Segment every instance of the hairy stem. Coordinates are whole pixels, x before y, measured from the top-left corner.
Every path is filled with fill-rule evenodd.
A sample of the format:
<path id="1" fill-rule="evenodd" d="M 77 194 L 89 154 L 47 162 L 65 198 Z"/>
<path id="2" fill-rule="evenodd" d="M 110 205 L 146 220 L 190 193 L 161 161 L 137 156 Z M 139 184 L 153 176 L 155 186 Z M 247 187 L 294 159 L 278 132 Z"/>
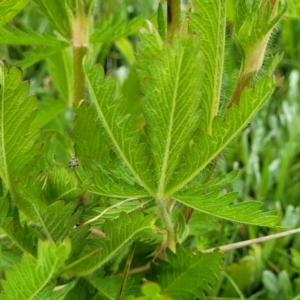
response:
<path id="1" fill-rule="evenodd" d="M 164 226 L 165 226 L 167 233 L 163 250 L 167 248 L 167 247 L 171 249 L 175 254 L 176 251 L 176 238 L 175 234 L 174 225 L 171 219 L 171 217 L 166 206 L 167 201 L 165 200 L 157 200 L 157 204 L 160 217 Z"/>
<path id="2" fill-rule="evenodd" d="M 173 38 L 175 31 L 179 29 L 180 27 L 180 0 L 168 0 L 167 3 L 167 41 L 170 43 L 172 43 Z"/>

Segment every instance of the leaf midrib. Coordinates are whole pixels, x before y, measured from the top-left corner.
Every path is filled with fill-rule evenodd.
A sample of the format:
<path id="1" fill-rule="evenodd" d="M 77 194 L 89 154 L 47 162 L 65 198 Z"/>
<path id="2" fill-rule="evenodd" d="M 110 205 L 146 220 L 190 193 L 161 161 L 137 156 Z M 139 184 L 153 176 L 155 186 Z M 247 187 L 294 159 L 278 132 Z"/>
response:
<path id="1" fill-rule="evenodd" d="M 1 61 L 1 71 L 3 79 L 1 84 L 2 86 L 2 94 L 1 113 L 1 126 L 2 132 L 1 136 L 2 148 L 2 153 L 3 163 L 5 174 L 2 174 L 2 179 L 4 180 L 5 184 L 10 191 L 11 189 L 11 184 L 9 176 L 7 160 L 6 159 L 7 155 L 6 154 L 5 139 L 4 134 L 5 136 L 4 123 L 4 114 L 5 94 L 5 86 L 6 88 L 5 80 L 5 76 L 9 75 L 8 74 L 4 74 L 5 70 L 5 67 Z"/>
<path id="2" fill-rule="evenodd" d="M 176 102 L 178 91 L 180 74 L 183 57 L 183 51 L 181 51 L 177 70 L 175 83 L 174 92 L 172 100 L 172 106 L 170 119 L 167 138 L 166 146 L 164 156 L 159 183 L 158 193 L 157 197 L 160 199 L 163 199 L 164 189 L 165 186 L 166 172 L 168 165 L 171 144 L 174 119 L 175 110 L 176 106 Z"/>
<path id="3" fill-rule="evenodd" d="M 216 157 L 216 155 L 222 151 L 235 137 L 249 122 L 250 118 L 251 120 L 254 114 L 255 115 L 257 111 L 257 106 L 255 109 L 254 108 L 248 118 L 245 119 L 241 124 L 221 146 L 216 149 L 216 151 L 212 152 L 210 156 L 193 172 L 181 182 L 171 189 L 164 194 L 164 198 L 168 197 L 183 187 L 197 175 L 212 159 Z M 261 100 L 262 103 L 266 102 L 264 101 L 266 100 Z M 269 94 L 265 97 L 269 98 Z"/>
<path id="4" fill-rule="evenodd" d="M 93 86 L 89 78 L 89 76 L 86 76 L 88 82 L 90 86 L 90 91 L 94 100 L 95 106 L 98 113 L 101 119 L 102 124 L 117 149 L 119 154 L 130 170 L 134 176 L 138 181 L 142 187 L 143 187 L 147 190 L 150 195 L 155 196 L 155 192 L 146 184 L 135 170 L 127 158 L 125 154 L 122 150 L 114 136 L 113 132 L 111 130 L 101 109 L 97 100 L 97 98 L 94 92 Z"/>
<path id="5" fill-rule="evenodd" d="M 219 39 L 218 37 L 218 41 L 219 41 L 216 45 L 217 63 L 215 63 L 214 74 L 216 79 L 214 81 L 213 93 L 212 104 L 212 108 L 210 112 L 210 118 L 208 128 L 208 134 L 212 135 L 212 126 L 214 117 L 217 115 L 219 108 L 220 99 L 221 93 L 221 87 L 223 74 L 224 64 L 224 53 L 225 39 L 225 35 L 224 31 L 221 37 L 223 38 Z M 223 18 L 225 21 L 225 18 L 221 16 L 221 6 L 224 5 L 220 1 L 218 7 L 218 20 L 222 20 Z M 220 33 L 223 26 L 225 29 L 224 23 L 219 22 L 217 25 L 217 29 L 218 33 L 217 36 L 220 37 Z M 218 51 L 221 50 L 223 51 Z"/>
<path id="6" fill-rule="evenodd" d="M 37 208 L 36 205 L 33 205 L 34 208 L 39 219 L 39 220 L 41 223 L 49 238 L 53 241 L 55 241 L 50 232 L 48 229 L 48 228 L 45 221 L 44 220 L 44 219 Z"/>
<path id="7" fill-rule="evenodd" d="M 261 222 L 265 221 L 263 222 L 267 222 L 265 220 L 261 220 L 261 215 L 258 216 L 257 221 L 257 222 L 250 222 L 242 220 L 234 220 L 236 219 L 232 216 L 227 216 L 219 215 L 218 213 L 214 213 L 210 211 L 202 209 L 198 206 L 190 206 L 197 210 L 207 215 L 208 215 L 222 219 L 232 222 L 240 223 L 245 224 L 257 226 L 258 225 L 262 225 Z M 181 198 L 171 197 L 178 202 L 183 204 L 184 205 L 188 205 L 189 207 L 188 203 L 182 200 L 179 199 Z M 256 211 L 250 213 L 259 213 L 262 211 L 258 210 Z M 264 223 L 265 225 L 263 226 L 272 227 L 270 224 L 267 224 L 267 225 Z M 224 213 L 225 211 L 221 209 L 221 214 L 222 212 Z M 230 208 L 228 208 L 228 211 L 230 211 Z M 275 227 L 276 224 L 275 223 L 273 227 Z"/>

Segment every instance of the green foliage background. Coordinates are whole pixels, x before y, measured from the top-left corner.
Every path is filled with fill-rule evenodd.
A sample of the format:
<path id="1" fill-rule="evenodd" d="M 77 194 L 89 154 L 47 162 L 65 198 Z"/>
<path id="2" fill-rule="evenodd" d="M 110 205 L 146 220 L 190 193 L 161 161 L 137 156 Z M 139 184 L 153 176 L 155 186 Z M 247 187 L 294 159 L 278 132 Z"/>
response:
<path id="1" fill-rule="evenodd" d="M 211 73 L 198 74 L 200 66 L 191 59 L 199 46 L 189 40 L 173 48 L 161 44 L 159 34 L 164 37 L 165 31 L 162 23 L 156 37 L 150 33 L 144 21 L 150 19 L 156 26 L 161 20 L 157 16 L 158 3 L 151 1 L 95 1 L 89 55 L 84 64 L 90 94 L 86 101 L 72 109 L 74 85 L 73 80 L 72 53 L 67 39 L 71 34 L 71 24 L 57 20 L 68 20 L 75 2 L 69 0 L 65 1 L 69 6 L 57 8 L 54 1 L 15 1 L 7 0 L 0 3 L 1 25 L 0 31 L 1 55 L 7 62 L 7 83 L 11 88 L 5 98 L 18 91 L 19 103 L 1 109 L 7 111 L 14 110 L 13 119 L 6 113 L 0 123 L 9 125 L 9 134 L 14 130 L 14 143 L 9 143 L 7 162 L 0 156 L 0 163 L 7 172 L 1 175 L 0 229 L 1 247 L 0 269 L 6 280 L 2 281 L 1 291 L 12 291 L 18 287 L 18 295 L 11 292 L 1 294 L 0 299 L 114 299 L 121 294 L 120 281 L 127 282 L 123 296 L 131 299 L 164 299 L 188 299 L 204 297 L 204 293 L 211 299 L 300 299 L 300 237 L 295 235 L 224 253 L 222 271 L 218 273 L 218 281 L 210 287 L 206 284 L 214 281 L 221 257 L 220 253 L 194 255 L 190 250 L 197 251 L 275 233 L 279 229 L 251 226 L 258 225 L 274 226 L 276 222 L 273 211 L 279 212 L 282 227 L 291 229 L 300 227 L 299 200 L 300 193 L 299 174 L 299 60 L 300 7 L 296 0 L 288 2 L 288 8 L 281 23 L 271 37 L 264 67 L 260 70 L 256 92 L 245 93 L 240 109 L 247 118 L 243 105 L 252 100 L 252 111 L 261 110 L 241 135 L 230 137 L 230 130 L 220 132 L 231 144 L 223 151 L 211 181 L 205 185 L 206 172 L 197 178 L 201 185 L 191 181 L 185 191 L 180 184 L 186 176 L 193 174 L 207 164 L 222 147 L 203 136 L 198 140 L 207 145 L 207 153 L 201 153 L 201 159 L 186 161 L 176 176 L 172 177 L 184 145 L 177 135 L 172 136 L 170 155 L 164 178 L 160 159 L 165 150 L 157 141 L 163 139 L 169 128 L 154 127 L 159 122 L 151 112 L 153 107 L 163 116 L 167 113 L 156 99 L 170 99 L 170 94 L 160 95 L 151 90 L 153 82 L 158 86 L 171 86 L 175 77 L 165 75 L 161 66 L 152 58 L 159 55 L 166 64 L 171 60 L 169 73 L 184 73 L 187 80 L 178 84 L 178 100 L 188 87 L 191 95 L 197 94 L 196 86 L 209 82 Z M 170 193 L 177 202 L 195 209 L 186 229 L 183 211 L 175 209 L 172 215 L 182 247 L 177 244 L 176 255 L 167 249 L 169 262 L 162 261 L 151 265 L 151 270 L 120 279 L 120 275 L 126 268 L 131 251 L 135 253 L 130 267 L 134 269 L 145 265 L 164 237 L 154 231 L 163 228 L 152 214 L 155 204 L 151 197 L 159 198 Z M 220 9 L 220 28 L 214 30 L 226 30 L 226 42 L 216 35 L 208 43 L 207 47 L 215 47 L 215 56 L 226 43 L 223 75 L 215 81 L 224 95 L 211 94 L 211 88 L 204 89 L 204 98 L 217 100 L 221 97 L 224 114 L 238 74 L 239 65 L 244 56 L 238 51 L 236 40 L 247 43 L 247 37 L 234 37 L 233 28 L 240 26 L 234 17 L 235 1 L 227 0 Z M 208 106 L 209 112 L 199 121 L 192 113 L 198 110 L 192 96 L 174 117 L 179 125 L 175 129 L 188 139 L 197 120 L 209 131 L 222 127 L 220 121 L 211 119 L 220 103 Z M 273 71 L 272 58 L 279 52 L 285 53 L 275 73 L 276 78 L 285 77 L 265 106 L 263 89 L 274 85 L 263 76 Z M 150 149 L 158 160 L 154 162 L 156 173 L 150 174 L 147 160 L 141 162 L 140 157 L 146 157 L 150 150 L 142 147 L 138 131 L 147 122 L 154 125 L 148 129 Z M 207 23 L 207 29 L 197 24 L 203 13 L 199 7 L 198 14 L 191 15 L 191 26 L 196 33 L 206 32 L 216 25 Z M 115 146 L 125 158 L 130 157 L 127 165 L 131 171 L 138 170 L 138 179 L 108 150 Z M 181 282 L 188 282 L 191 277 L 204 279 L 181 288 L 175 282 L 189 267 L 189 273 Z M 94 235 L 89 235 L 89 221 L 95 217 L 93 229 L 100 229 L 106 234 L 106 241 Z M 69 159 L 75 152 L 82 165 L 76 171 L 68 170 Z M 107 127 L 113 129 L 109 137 L 97 129 L 104 124 L 102 120 L 112 121 Z M 120 111 L 131 114 L 131 119 L 123 118 L 118 125 L 124 129 L 114 128 Z M 139 284 L 144 278 L 156 283 L 148 286 Z M 187 76 L 184 68 L 173 69 L 180 63 L 189 67 Z M 22 211 L 20 215 L 12 204 L 11 196 Z M 247 125 L 242 123 L 232 122 L 231 129 Z M 112 105 L 108 101 L 114 95 L 119 102 Z M 34 110 L 35 98 L 27 94 L 36 94 L 38 111 Z M 143 94 L 152 106 L 139 100 Z M 86 1 L 86 14 L 90 9 L 92 1 Z M 36 171 L 28 172 L 34 162 L 37 166 Z M 186 53 L 187 61 L 180 61 L 182 53 Z M 141 86 L 137 81 L 151 78 Z M 134 156 L 129 155 L 139 148 L 141 152 Z M 245 200 L 260 200 L 263 204 L 254 203 Z M 231 223 L 218 218 L 249 224 Z M 92 67 L 95 61 L 104 67 Z M 22 67 L 23 73 L 17 68 L 9 68 L 15 65 Z M 25 114 L 32 121 L 30 129 Z M 87 226 L 77 228 L 79 221 Z M 32 279 L 25 271 L 32 270 Z M 93 137 L 87 141 L 86 132 Z M 190 83 L 189 77 L 199 80 Z M 209 189 L 210 195 L 201 194 Z M 126 202 L 128 198 L 140 200 Z M 32 283 L 27 290 L 26 281 Z M 104 80 L 104 75 L 114 75 Z M 57 285 L 62 288 L 52 292 Z M 129 101 L 122 101 L 124 94 Z M 129 139 L 130 144 L 120 143 Z M 11 194 L 6 198 L 8 188 Z M 92 194 L 83 193 L 88 189 Z M 109 172 L 112 165 L 114 172 Z"/>

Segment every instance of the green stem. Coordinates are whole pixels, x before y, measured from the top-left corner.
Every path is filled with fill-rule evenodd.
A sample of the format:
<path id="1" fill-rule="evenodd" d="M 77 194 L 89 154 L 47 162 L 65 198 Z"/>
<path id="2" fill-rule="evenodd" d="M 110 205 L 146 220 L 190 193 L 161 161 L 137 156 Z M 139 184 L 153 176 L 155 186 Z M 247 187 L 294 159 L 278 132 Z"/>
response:
<path id="1" fill-rule="evenodd" d="M 87 48 L 83 47 L 73 47 L 73 57 L 74 77 L 74 105 L 77 106 L 82 99 L 85 99 L 85 76 L 84 71 L 82 65 L 83 59 L 87 51 Z"/>
<path id="2" fill-rule="evenodd" d="M 164 247 L 162 248 L 170 248 L 175 254 L 176 250 L 176 237 L 174 227 L 174 225 L 171 219 L 171 217 L 167 209 L 166 204 L 167 201 L 165 200 L 157 200 L 158 212 L 159 210 L 160 217 L 164 226 L 165 226 L 167 233 L 167 234 Z"/>
<path id="3" fill-rule="evenodd" d="M 176 30 L 179 30 L 180 26 L 180 0 L 168 0 L 167 3 L 167 41 L 170 43 L 172 43 L 173 37 Z"/>
<path id="4" fill-rule="evenodd" d="M 72 20 L 73 30 L 73 39 L 72 43 L 73 53 L 74 82 L 74 105 L 77 106 L 82 99 L 85 99 L 85 76 L 82 64 L 83 63 L 83 59 L 86 53 L 88 48 L 89 26 L 89 22 L 87 17 L 84 12 L 84 6 L 82 0 L 77 0 L 77 13 L 76 17 Z"/>

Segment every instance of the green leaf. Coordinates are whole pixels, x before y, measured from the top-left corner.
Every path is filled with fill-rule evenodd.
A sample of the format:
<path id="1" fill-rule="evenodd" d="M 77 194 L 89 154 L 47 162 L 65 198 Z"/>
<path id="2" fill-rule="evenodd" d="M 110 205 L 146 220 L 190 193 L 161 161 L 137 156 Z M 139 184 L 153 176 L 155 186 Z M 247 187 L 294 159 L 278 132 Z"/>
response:
<path id="1" fill-rule="evenodd" d="M 153 33 L 143 30 L 141 36 L 141 43 L 138 50 L 138 64 L 140 81 L 142 82 L 142 91 L 145 97 L 142 102 L 143 111 L 146 121 L 145 132 L 154 162 L 154 176 L 157 184 L 158 198 L 163 199 L 166 186 L 172 178 L 174 172 L 181 162 L 181 158 L 190 141 L 198 123 L 200 114 L 199 108 L 200 104 L 200 92 L 199 87 L 201 83 L 202 61 L 199 49 L 200 49 L 199 38 L 189 37 L 175 37 L 172 46 L 168 44 L 163 44 L 157 32 Z"/>
<path id="2" fill-rule="evenodd" d="M 35 258 L 29 254 L 25 254 L 21 263 L 14 266 L 12 270 L 7 271 L 6 276 L 6 280 L 2 280 L 2 284 L 4 292 L 0 297 L 1 300 L 16 300 L 14 299 L 23 300 L 36 299 L 37 295 L 48 294 L 52 291 L 55 286 L 54 280 L 55 276 L 70 253 L 70 241 L 65 240 L 61 245 L 57 246 L 52 242 L 48 241 L 44 242 L 39 241 L 38 250 L 38 257 Z"/>
<path id="3" fill-rule="evenodd" d="M 104 18 L 98 29 L 96 29 L 90 37 L 90 43 L 109 43 L 115 41 L 133 34 L 137 32 L 142 25 L 144 21 L 143 17 L 140 16 L 135 18 L 128 22 L 115 18 L 108 20 Z"/>
<path id="4" fill-rule="evenodd" d="M 160 36 L 163 41 L 166 39 L 166 22 L 164 13 L 163 8 L 161 3 L 159 3 L 157 13 L 158 33 L 159 31 Z"/>
<path id="5" fill-rule="evenodd" d="M 80 277 L 82 278 L 78 277 L 75 280 L 75 284 L 74 286 L 67 294 L 63 299 L 66 300 L 83 300 L 88 299 L 99 300 L 103 300 L 96 295 L 95 294 L 95 290 L 90 283 L 86 280 L 88 278 Z"/>
<path id="6" fill-rule="evenodd" d="M 160 286 L 152 282 L 145 282 L 142 287 L 142 291 L 145 296 L 141 297 L 138 297 L 137 300 L 171 300 L 171 298 L 167 296 L 164 296 L 160 294 L 161 290 Z"/>
<path id="7" fill-rule="evenodd" d="M 293 263 L 296 267 L 298 269 L 298 273 L 300 270 L 300 253 L 299 251 L 295 249 L 291 249 L 291 251 Z"/>
<path id="8" fill-rule="evenodd" d="M 199 252 L 195 254 L 190 251 L 182 248 L 178 244 L 175 255 L 171 250 L 167 249 L 168 261 L 160 260 L 158 264 L 159 265 L 151 264 L 151 274 L 146 277 L 159 284 L 162 290 L 161 293 L 169 296 L 174 299 L 190 300 L 196 298 L 194 297 L 205 299 L 204 292 L 210 290 L 209 285 L 213 284 L 216 280 L 216 273 L 220 272 L 222 254 L 219 252 L 215 252 L 210 254 L 206 254 Z"/>
<path id="9" fill-rule="evenodd" d="M 31 235 L 26 224 L 22 226 L 19 219 L 19 214 L 17 209 L 12 207 L 10 201 L 6 198 L 0 198 L 0 227 L 19 249 L 26 253 L 27 252 L 33 255 L 36 255 L 36 245 L 37 243 L 36 238 Z"/>
<path id="10" fill-rule="evenodd" d="M 133 65 L 135 63 L 135 59 L 133 46 L 130 41 L 125 37 L 123 37 L 114 42 L 117 48 L 123 55 L 126 59 L 130 65 Z"/>
<path id="11" fill-rule="evenodd" d="M 68 260 L 71 261 L 72 261 L 78 257 L 82 250 L 83 250 L 90 240 L 86 238 L 89 236 L 90 232 L 90 227 L 88 226 L 80 226 L 75 228 L 74 229 L 74 230 L 70 232 L 70 237 L 72 246 L 72 250 Z"/>
<path id="12" fill-rule="evenodd" d="M 73 60 L 72 51 L 71 47 L 67 47 L 53 55 L 49 56 L 46 60 L 49 73 L 59 93 L 59 96 L 65 105 L 65 109 L 68 105 L 71 107 L 74 100 L 74 84 L 73 80 L 74 76 L 73 71 Z"/>
<path id="13" fill-rule="evenodd" d="M 0 43 L 2 44 L 15 45 L 21 45 L 42 46 L 57 47 L 63 45 L 68 45 L 67 43 L 60 40 L 56 37 L 55 36 L 44 33 L 42 34 L 30 29 L 28 29 L 25 31 L 15 28 L 10 29 L 9 31 L 3 28 L 0 28 Z"/>
<path id="14" fill-rule="evenodd" d="M 77 199 L 84 193 L 90 184 L 90 181 L 86 181 L 80 186 L 77 179 L 75 175 L 72 171 L 67 170 L 64 166 L 54 166 L 49 173 L 45 175 L 45 179 L 46 183 L 42 190 L 43 199 L 45 199 L 48 203 L 52 203 L 58 200 L 64 200 L 69 201 Z"/>
<path id="15" fill-rule="evenodd" d="M 190 25 L 193 31 L 201 37 L 201 46 L 204 56 L 205 65 L 204 72 L 204 76 L 200 86 L 202 91 L 202 101 L 204 108 L 202 119 L 203 124 L 202 125 L 203 130 L 209 134 L 212 134 L 212 126 L 214 117 L 218 114 L 220 103 L 225 52 L 225 45 L 226 13 L 226 1 L 222 0 L 207 0 L 204 4 L 202 0 L 192 1 L 196 12 L 189 14 Z"/>
<path id="16" fill-rule="evenodd" d="M 149 159 L 147 156 L 146 146 L 142 141 L 142 135 L 140 131 L 136 130 L 132 118 L 128 115 L 124 115 L 125 103 L 125 99 L 122 97 L 116 98 L 116 82 L 114 78 L 110 77 L 104 79 L 104 75 L 103 68 L 98 65 L 93 67 L 87 60 L 84 63 L 84 68 L 90 93 L 95 106 L 97 119 L 99 120 L 97 129 L 105 133 L 107 142 L 106 147 L 113 147 L 120 158 L 135 178 L 139 185 L 143 187 L 150 194 L 154 194 L 152 187 L 152 177 L 149 165 Z M 126 171 L 123 166 L 123 171 Z"/>
<path id="17" fill-rule="evenodd" d="M 47 238 L 52 240 L 56 242 L 61 240 L 68 236 L 74 227 L 77 223 L 79 218 L 82 213 L 82 208 L 78 208 L 76 202 L 70 202 L 66 204 L 64 201 L 57 201 L 48 206 L 38 201 L 34 206 L 37 216 L 37 220 L 40 224 Z"/>
<path id="18" fill-rule="evenodd" d="M 89 282 L 97 289 L 98 293 L 101 297 L 101 299 L 106 300 L 115 300 L 119 284 L 120 284 L 120 279 L 122 279 L 118 276 L 109 277 L 105 276 L 101 277 L 97 274 L 99 276 L 92 276 L 89 278 Z"/>
<path id="19" fill-rule="evenodd" d="M 64 166 L 54 165 L 49 171 L 45 173 L 33 174 L 26 179 L 26 181 L 20 182 L 18 184 L 17 189 L 24 199 L 35 204 L 36 200 L 41 200 L 45 203 L 49 204 L 59 200 L 64 200 L 67 202 L 74 200 L 79 199 L 82 194 L 86 191 L 90 184 L 90 180 L 87 180 L 80 185 L 76 176 L 72 171 L 67 170 Z"/>
<path id="20" fill-rule="evenodd" d="M 27 68 L 32 65 L 36 63 L 46 59 L 59 52 L 68 46 L 68 44 L 63 44 L 63 43 L 57 46 L 35 49 L 35 51 L 30 51 L 23 53 L 24 58 L 22 60 L 18 61 L 18 65 L 22 68 Z"/>
<path id="21" fill-rule="evenodd" d="M 29 1 L 30 0 L 17 0 L 19 1 L 13 0 L 2 0 L 0 3 L 0 26 L 1 26 L 11 20 L 14 16 L 18 14 Z"/>
<path id="22" fill-rule="evenodd" d="M 4 272 L 8 269 L 11 269 L 13 265 L 20 262 L 23 254 L 21 251 L 16 251 L 16 249 L 4 249 L 3 245 L 2 244 L 1 247 L 1 266 L 2 272 Z M 3 244 L 3 242 L 1 243 Z"/>
<path id="23" fill-rule="evenodd" d="M 282 17 L 286 10 L 287 6 L 284 1 L 277 0 L 273 1 L 253 1 L 251 6 L 246 0 L 238 0 L 236 7 L 236 17 L 234 34 L 236 43 L 243 57 L 242 68 L 242 73 L 247 74 L 255 73 L 262 67 L 266 49 L 271 32 Z"/>
<path id="24" fill-rule="evenodd" d="M 273 1 L 274 8 L 273 6 L 274 11 L 272 11 L 271 4 L 272 1 L 264 1 L 264 3 L 260 1 L 253 1 L 252 5 L 249 5 L 246 0 L 238 0 L 236 7 L 235 34 L 235 38 L 238 45 L 244 54 L 248 53 L 254 46 L 262 41 L 270 32 L 273 28 L 279 21 L 283 15 L 287 8 L 286 4 L 282 1 Z"/>
<path id="25" fill-rule="evenodd" d="M 186 151 L 183 162 L 174 177 L 174 181 L 170 185 L 169 190 L 164 194 L 167 196 L 172 194 L 183 187 L 196 176 L 233 140 L 250 121 L 270 97 L 276 84 L 272 78 L 265 76 L 256 83 L 255 87 L 243 91 L 239 105 L 234 105 L 228 110 L 224 120 L 219 117 L 215 117 L 213 124 L 211 136 L 201 131 L 200 131 L 194 136 L 190 147 Z"/>
<path id="26" fill-rule="evenodd" d="M 93 226 L 102 226 L 106 219 L 112 220 L 117 219 L 122 211 L 129 214 L 139 210 L 143 211 L 144 210 L 155 206 L 155 202 L 153 198 L 149 198 L 141 199 L 137 198 L 135 199 L 130 198 L 120 201 L 120 199 L 108 199 L 108 205 L 110 206 L 104 207 L 98 207 L 94 208 L 90 211 L 84 213 L 82 217 L 82 221 L 88 221 L 94 218 Z M 97 219 L 98 216 L 102 216 Z"/>
<path id="27" fill-rule="evenodd" d="M 32 122 L 31 124 L 31 128 L 40 127 L 44 126 L 45 125 L 54 119 L 61 113 L 66 110 L 67 104 L 66 106 L 65 98 L 64 100 L 60 99 L 46 98 L 37 103 L 37 114 L 35 118 Z"/>
<path id="28" fill-rule="evenodd" d="M 64 300 L 66 295 L 67 295 L 69 291 L 71 291 L 77 281 L 76 279 L 65 285 L 60 289 L 56 291 L 53 291 L 51 295 L 46 299 L 48 300 Z"/>
<path id="29" fill-rule="evenodd" d="M 190 194 L 184 193 L 177 193 L 172 196 L 175 200 L 196 210 L 210 215 L 216 217 L 235 222 L 238 222 L 251 225 L 274 227 L 280 222 L 276 211 L 266 212 L 262 212 L 261 209 L 262 203 L 257 201 L 248 201 L 235 204 L 231 204 L 233 200 L 237 197 L 237 193 L 233 192 L 224 195 L 220 195 L 220 191 L 218 190 L 211 193 L 202 195 L 199 193 Z"/>
<path id="30" fill-rule="evenodd" d="M 93 178 L 93 185 L 88 189 L 93 193 L 113 197 L 129 198 L 132 197 L 148 197 L 150 194 L 138 185 L 129 171 L 119 162 L 110 155 L 110 144 L 109 139 L 97 117 L 97 112 L 95 104 L 89 105 L 82 101 L 80 105 L 76 110 L 76 116 L 72 132 L 72 137 L 75 142 L 75 146 L 76 156 L 81 166 L 75 170 L 79 178 L 83 181 L 91 177 Z M 86 133 L 89 132 L 93 139 L 86 139 Z"/>
<path id="31" fill-rule="evenodd" d="M 206 189 L 210 189 L 210 190 L 214 189 L 219 188 L 234 181 L 240 172 L 237 170 L 231 172 L 227 174 L 223 174 L 207 181 L 208 176 L 210 175 L 211 171 L 209 168 L 207 168 L 201 172 L 180 191 L 187 191 L 187 193 L 194 193 L 198 191 L 205 191 Z"/>
<path id="32" fill-rule="evenodd" d="M 119 219 L 112 221 L 108 220 L 104 223 L 103 230 L 107 238 L 96 238 L 90 237 L 88 245 L 83 250 L 78 258 L 68 264 L 65 270 L 68 274 L 73 276 L 86 275 L 102 266 L 117 255 L 125 247 L 134 240 L 144 237 L 143 235 L 153 231 L 154 227 L 155 217 L 150 215 L 145 217 L 140 213 L 136 213 L 130 216 L 125 213 L 121 213 Z"/>
<path id="33" fill-rule="evenodd" d="M 18 68 L 13 68 L 9 71 L 4 61 L 0 61 L 0 84 L 1 84 L 0 99 L 0 176 L 5 184 L 9 189 L 14 201 L 18 201 L 14 192 L 16 179 L 27 176 L 28 172 L 32 167 L 39 152 L 39 148 L 34 144 L 40 132 L 41 131 L 35 129 L 29 130 L 31 123 L 35 116 L 35 109 L 36 101 L 34 96 L 28 96 L 29 86 L 29 82 L 22 82 L 22 71 Z"/>
<path id="34" fill-rule="evenodd" d="M 66 37 L 71 37 L 71 27 L 69 13 L 67 3 L 66 1 L 56 0 L 49 1 L 47 0 L 34 0 L 34 1 L 38 6 L 42 12 L 46 15 L 53 25 L 56 30 L 61 34 Z"/>

